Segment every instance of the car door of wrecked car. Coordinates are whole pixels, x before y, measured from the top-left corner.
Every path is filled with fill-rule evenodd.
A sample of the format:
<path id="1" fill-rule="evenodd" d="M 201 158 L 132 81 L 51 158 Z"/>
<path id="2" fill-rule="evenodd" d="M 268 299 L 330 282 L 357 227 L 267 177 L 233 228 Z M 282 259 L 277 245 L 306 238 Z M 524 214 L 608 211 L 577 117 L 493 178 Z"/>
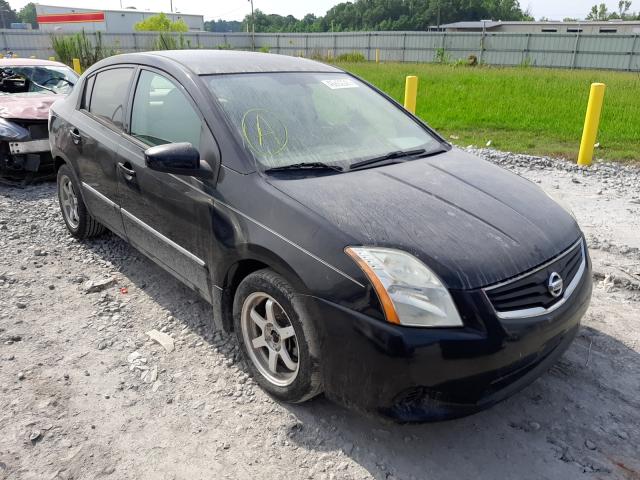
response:
<path id="1" fill-rule="evenodd" d="M 70 132 L 77 167 L 86 204 L 92 214 L 114 232 L 124 236 L 125 232 L 120 214 L 118 189 L 116 171 L 116 155 L 118 147 L 121 142 L 126 118 L 126 100 L 135 69 L 131 66 L 103 69 L 91 76 L 84 83 L 84 89 L 79 109 L 75 111 Z"/>
<path id="2" fill-rule="evenodd" d="M 127 237 L 131 243 L 211 302 L 211 284 L 207 265 L 211 250 L 212 234 L 212 198 L 203 192 L 203 181 L 189 176 L 158 172 L 147 168 L 144 153 L 149 147 L 169 143 L 188 142 L 199 149 L 202 158 L 213 166 L 218 162 L 214 140 L 193 101 L 183 87 L 165 74 L 152 69 L 142 68 L 135 81 L 136 86 L 129 99 L 131 107 L 128 134 L 121 143 L 118 155 L 118 178 L 122 217 Z"/>

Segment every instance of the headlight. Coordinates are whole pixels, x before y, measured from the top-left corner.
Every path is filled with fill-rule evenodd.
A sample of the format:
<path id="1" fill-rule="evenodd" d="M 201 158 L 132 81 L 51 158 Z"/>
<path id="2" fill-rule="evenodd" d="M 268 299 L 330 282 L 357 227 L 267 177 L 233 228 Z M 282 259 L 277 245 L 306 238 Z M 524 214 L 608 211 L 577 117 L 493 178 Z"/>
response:
<path id="1" fill-rule="evenodd" d="M 549 198 L 555 202 L 561 207 L 577 222 L 577 219 L 571 208 L 567 202 L 559 195 L 552 194 L 552 193 L 544 189 L 543 190 Z"/>
<path id="2" fill-rule="evenodd" d="M 0 138 L 6 141 L 21 141 L 29 138 L 29 131 L 21 126 L 14 123 L 3 118 L 0 118 Z"/>
<path id="3" fill-rule="evenodd" d="M 457 310 L 449 293 L 437 276 L 417 258 L 405 252 L 393 249 L 372 247 L 346 247 L 345 252 L 353 258 L 370 280 L 381 302 L 387 322 L 408 326 L 431 327 L 458 327 L 463 325 Z"/>

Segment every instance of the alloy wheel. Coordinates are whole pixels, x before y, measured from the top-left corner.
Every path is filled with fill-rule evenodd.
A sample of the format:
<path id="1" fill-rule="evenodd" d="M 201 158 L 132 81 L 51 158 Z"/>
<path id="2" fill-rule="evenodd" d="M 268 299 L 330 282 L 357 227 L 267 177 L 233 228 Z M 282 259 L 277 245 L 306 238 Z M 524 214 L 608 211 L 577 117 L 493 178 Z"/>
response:
<path id="1" fill-rule="evenodd" d="M 289 318 L 283 308 L 273 297 L 263 292 L 256 292 L 249 295 L 243 303 L 240 320 L 243 338 L 249 358 L 257 369 L 268 381 L 277 386 L 284 387 L 293 383 L 298 375 L 299 367 L 299 349 L 297 336 Z"/>
<path id="2" fill-rule="evenodd" d="M 63 214 L 67 222 L 73 229 L 77 229 L 80 221 L 78 211 L 78 198 L 71 180 L 67 175 L 61 177 L 60 181 L 59 190 L 60 202 Z"/>

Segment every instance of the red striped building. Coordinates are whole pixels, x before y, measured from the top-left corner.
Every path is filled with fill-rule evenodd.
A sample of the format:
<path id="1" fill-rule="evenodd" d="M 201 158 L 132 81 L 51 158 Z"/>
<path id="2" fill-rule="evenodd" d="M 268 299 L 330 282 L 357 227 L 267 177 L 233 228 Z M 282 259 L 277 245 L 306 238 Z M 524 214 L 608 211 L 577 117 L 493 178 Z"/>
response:
<path id="1" fill-rule="evenodd" d="M 37 19 L 40 30 L 56 32 L 75 32 L 83 30 L 89 32 L 99 31 L 107 33 L 128 33 L 134 31 L 134 25 L 148 17 L 160 13 L 133 9 L 117 10 L 99 10 L 80 8 L 64 7 L 36 4 Z M 202 15 L 196 15 L 177 13 L 164 13 L 173 21 L 181 19 L 189 26 L 190 31 L 204 31 L 204 19 Z"/>

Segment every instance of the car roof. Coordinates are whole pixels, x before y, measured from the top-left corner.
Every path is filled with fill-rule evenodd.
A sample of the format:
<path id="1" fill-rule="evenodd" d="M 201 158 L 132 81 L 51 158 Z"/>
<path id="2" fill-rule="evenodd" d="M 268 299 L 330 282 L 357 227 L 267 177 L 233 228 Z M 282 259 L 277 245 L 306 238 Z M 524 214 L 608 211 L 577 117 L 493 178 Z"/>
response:
<path id="1" fill-rule="evenodd" d="M 55 61 L 38 59 L 26 58 L 2 58 L 0 61 L 0 67 L 15 66 L 15 67 L 22 66 L 49 66 L 66 67 L 68 66 L 60 62 Z"/>
<path id="2" fill-rule="evenodd" d="M 214 74 L 237 73 L 284 72 L 341 72 L 341 70 L 326 64 L 304 58 L 257 52 L 222 50 L 211 50 L 202 49 L 198 50 L 172 50 L 148 52 L 137 54 L 146 57 L 162 57 L 175 61 L 199 75 Z M 120 60 L 125 62 L 128 55 L 120 55 Z"/>

